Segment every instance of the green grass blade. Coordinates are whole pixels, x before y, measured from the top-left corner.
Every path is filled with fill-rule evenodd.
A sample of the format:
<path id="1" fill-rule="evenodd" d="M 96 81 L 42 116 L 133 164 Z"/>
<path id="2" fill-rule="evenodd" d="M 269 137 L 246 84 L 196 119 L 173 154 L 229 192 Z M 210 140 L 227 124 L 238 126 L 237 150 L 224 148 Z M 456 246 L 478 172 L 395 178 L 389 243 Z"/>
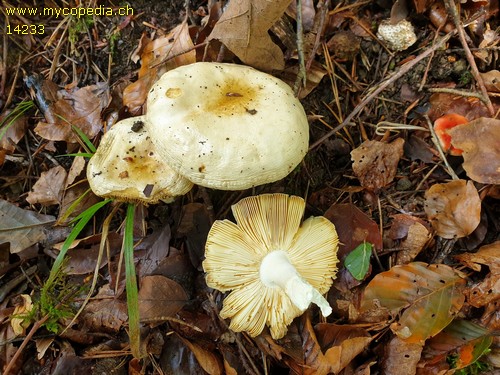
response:
<path id="1" fill-rule="evenodd" d="M 68 208 L 64 214 L 57 222 L 60 223 L 64 223 L 67 219 L 74 211 L 80 202 L 87 196 L 87 194 L 91 192 L 91 189 L 89 188 L 74 201 Z"/>
<path id="2" fill-rule="evenodd" d="M 32 108 L 34 108 L 34 104 L 33 101 L 23 101 L 16 106 L 12 112 L 8 114 L 0 124 L 0 140 L 4 137 L 8 130 L 15 122 L 15 121 L 27 111 Z"/>
<path id="3" fill-rule="evenodd" d="M 92 143 L 85 133 L 82 132 L 79 128 L 74 125 L 71 125 L 72 129 L 76 132 L 82 141 L 84 142 L 88 149 L 89 153 L 93 154 L 96 152 L 96 148 Z"/>
<path id="4" fill-rule="evenodd" d="M 131 350 L 134 357 L 138 358 L 142 358 L 140 347 L 140 328 L 138 302 L 138 292 L 136 274 L 134 262 L 133 236 L 134 228 L 134 222 L 135 204 L 129 203 L 127 209 L 123 245 L 126 279 L 126 290 L 129 321 L 129 335 Z"/>

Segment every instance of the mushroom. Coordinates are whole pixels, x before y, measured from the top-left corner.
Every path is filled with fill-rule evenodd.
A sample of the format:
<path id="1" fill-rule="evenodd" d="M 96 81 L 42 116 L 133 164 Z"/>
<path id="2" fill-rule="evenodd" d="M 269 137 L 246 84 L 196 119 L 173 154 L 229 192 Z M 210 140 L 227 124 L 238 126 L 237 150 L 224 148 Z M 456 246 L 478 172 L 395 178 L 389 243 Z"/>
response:
<path id="1" fill-rule="evenodd" d="M 377 37 L 385 43 L 389 49 L 396 52 L 406 50 L 417 41 L 417 38 L 414 29 L 413 25 L 408 21 L 404 19 L 394 24 L 388 19 L 382 21 L 379 26 L 377 33 Z"/>
<path id="2" fill-rule="evenodd" d="M 300 162 L 308 150 L 309 132 L 307 117 L 302 106 L 289 86 L 279 79 L 246 66 L 233 64 L 200 62 L 177 68 L 166 73 L 151 88 L 147 100 L 146 126 L 161 157 L 176 171 L 197 185 L 225 190 L 239 190 L 285 178 Z"/>
<path id="3" fill-rule="evenodd" d="M 147 205 L 157 203 L 160 199 L 170 201 L 176 196 L 185 194 L 193 187 L 192 183 L 176 172 L 165 163 L 159 155 L 144 124 L 146 119 L 142 116 L 122 120 L 115 124 L 110 129 L 102 138 L 96 152 L 89 161 L 87 169 L 87 177 L 91 188 L 96 195 L 107 198 L 113 198 L 120 201 L 129 202 L 140 202 Z"/>
<path id="4" fill-rule="evenodd" d="M 311 303 L 318 305 L 323 315 L 328 316 L 332 311 L 327 301 L 322 295 L 328 291 L 332 284 L 336 274 L 338 238 L 334 225 L 324 217 L 312 217 L 306 220 L 300 225 L 305 207 L 305 201 L 300 197 L 283 194 L 266 194 L 245 198 L 231 207 L 237 224 L 228 220 L 216 221 L 209 232 L 207 240 L 203 267 L 206 273 L 207 285 L 222 292 L 231 291 L 224 301 L 220 314 L 223 319 L 231 318 L 230 328 L 235 332 L 246 331 L 253 337 L 259 335 L 267 324 L 270 328 L 271 336 L 277 340 L 286 334 L 288 326 L 294 318 L 302 314 Z"/>
<path id="5" fill-rule="evenodd" d="M 462 155 L 463 151 L 454 147 L 451 143 L 452 138 L 448 131 L 450 129 L 454 128 L 455 126 L 465 124 L 469 122 L 469 120 L 463 116 L 457 114 L 451 113 L 452 114 L 447 114 L 437 119 L 434 123 L 434 129 L 444 152 L 448 151 L 450 155 L 457 156 Z"/>

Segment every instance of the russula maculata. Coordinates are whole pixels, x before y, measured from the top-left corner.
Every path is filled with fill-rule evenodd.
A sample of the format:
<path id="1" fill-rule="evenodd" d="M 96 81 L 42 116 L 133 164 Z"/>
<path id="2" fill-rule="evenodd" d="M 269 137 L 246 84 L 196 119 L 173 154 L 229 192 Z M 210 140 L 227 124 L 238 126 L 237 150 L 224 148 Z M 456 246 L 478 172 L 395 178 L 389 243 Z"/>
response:
<path id="1" fill-rule="evenodd" d="M 457 156 L 461 156 L 463 151 L 452 146 L 451 142 L 452 138 L 448 131 L 450 129 L 454 128 L 455 126 L 465 124 L 469 122 L 469 120 L 463 116 L 457 114 L 451 113 L 452 114 L 447 114 L 437 119 L 434 123 L 434 129 L 442 148 L 444 152 L 448 151 L 450 155 Z"/>
<path id="2" fill-rule="evenodd" d="M 324 217 L 312 217 L 301 223 L 305 207 L 303 198 L 281 194 L 265 194 L 245 198 L 231 207 L 237 224 L 227 220 L 216 221 L 209 232 L 206 244 L 205 259 L 203 263 L 207 285 L 223 292 L 232 291 L 225 299 L 220 313 L 223 318 L 231 318 L 230 328 L 234 331 L 246 331 L 254 337 L 260 334 L 266 325 L 269 326 L 272 337 L 277 340 L 286 334 L 288 326 L 294 318 L 300 315 L 313 303 L 319 306 L 325 317 L 333 311 L 323 296 L 330 288 L 336 273 L 338 238 L 334 225 Z"/>
<path id="3" fill-rule="evenodd" d="M 238 190 L 276 181 L 285 177 L 300 163 L 308 150 L 309 130 L 307 118 L 302 106 L 289 86 L 279 79 L 246 66 L 233 64 L 201 62 L 177 68 L 166 73 L 151 88 L 147 100 L 146 125 L 160 155 L 172 168 L 194 183 L 202 186 L 225 190 Z"/>
<path id="4" fill-rule="evenodd" d="M 157 203 L 160 199 L 169 201 L 176 196 L 185 194 L 193 187 L 192 183 L 176 172 L 166 164 L 158 154 L 144 124 L 145 118 L 142 116 L 122 120 L 112 126 L 102 138 L 96 152 L 89 161 L 87 169 L 87 177 L 91 188 L 96 195 L 107 198 L 113 198 L 119 201 L 130 202 L 140 202 L 144 204 L 150 204 Z"/>

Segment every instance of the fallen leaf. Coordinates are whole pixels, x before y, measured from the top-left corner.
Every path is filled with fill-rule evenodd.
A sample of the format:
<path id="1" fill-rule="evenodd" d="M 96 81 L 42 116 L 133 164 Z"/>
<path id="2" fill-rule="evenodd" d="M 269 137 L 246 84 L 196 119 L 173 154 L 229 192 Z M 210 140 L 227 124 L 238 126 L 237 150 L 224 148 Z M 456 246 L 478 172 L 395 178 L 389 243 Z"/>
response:
<path id="1" fill-rule="evenodd" d="M 223 366 L 220 359 L 217 355 L 212 352 L 207 350 L 201 346 L 182 337 L 178 336 L 183 343 L 192 351 L 195 357 L 202 368 L 210 375 L 216 375 L 223 374 Z"/>
<path id="2" fill-rule="evenodd" d="M 384 375 L 398 375 L 402 374 L 409 375 L 415 375 L 417 370 L 417 365 L 420 359 L 423 347 L 423 343 L 409 343 L 401 339 L 397 336 L 394 336 L 384 348 L 384 354 L 381 361 L 381 369 Z"/>
<path id="3" fill-rule="evenodd" d="M 391 143 L 387 143 L 376 141 L 365 141 L 358 147 L 351 152 L 353 163 L 352 167 L 355 174 L 358 178 L 362 186 L 370 190 L 377 190 L 384 187 L 394 179 L 399 161 L 403 154 L 404 139 L 398 138 Z"/>
<path id="4" fill-rule="evenodd" d="M 429 99 L 430 109 L 428 115 L 432 122 L 446 114 L 450 114 L 453 113 L 461 115 L 465 117 L 470 121 L 474 120 L 480 117 L 484 117 L 489 115 L 489 111 L 483 103 L 479 99 L 461 96 L 445 93 L 436 93 L 431 95 Z"/>
<path id="5" fill-rule="evenodd" d="M 354 278 L 360 281 L 364 279 L 367 275 L 369 269 L 370 263 L 370 259 L 372 252 L 372 244 L 364 242 L 358 246 L 352 251 L 348 254 L 344 260 L 344 264 L 345 268 L 349 271 Z"/>
<path id="6" fill-rule="evenodd" d="M 477 191 L 472 181 L 459 180 L 455 180 L 444 184 L 436 184 L 426 191 L 425 196 L 425 204 L 424 209 L 433 228 L 439 236 L 448 239 L 465 237 L 473 232 L 480 223 L 481 207 L 481 201 Z"/>
<path id="7" fill-rule="evenodd" d="M 335 225 L 339 239 L 339 245 L 338 258 L 342 259 L 355 248 L 364 242 L 372 244 L 376 250 L 381 250 L 383 246 L 382 239 L 377 223 L 376 223 L 354 205 L 349 204 L 334 204 L 325 212 L 324 216 L 328 219 Z"/>
<path id="8" fill-rule="evenodd" d="M 414 260 L 419 253 L 423 250 L 431 238 L 431 234 L 429 230 L 423 225 L 419 222 L 414 222 L 408 229 L 408 233 L 406 238 L 400 244 L 401 250 L 397 253 L 395 265 L 406 264 Z"/>
<path id="9" fill-rule="evenodd" d="M 24 137 L 27 125 L 27 116 L 22 115 L 16 118 L 15 117 L 11 118 L 8 116 L 12 116 L 12 111 L 6 110 L 0 117 L 0 135 L 5 131 L 3 135 L 0 139 L 0 148 L 6 151 L 10 154 L 15 151 L 15 145 Z M 4 129 L 8 126 L 7 130 Z"/>
<path id="10" fill-rule="evenodd" d="M 169 252 L 169 245 L 171 233 L 170 226 L 168 225 L 163 225 L 162 227 L 154 228 L 152 233 L 146 236 L 134 249 L 134 257 L 138 259 L 138 263 L 136 267 L 138 277 L 154 274 L 158 274 L 156 271 L 161 262 L 168 258 Z"/>
<path id="11" fill-rule="evenodd" d="M 420 160 L 426 163 L 432 163 L 434 154 L 429 146 L 423 139 L 414 135 L 411 135 L 404 145 L 404 152 L 405 156 L 409 157 L 412 161 L 416 160 Z"/>
<path id="12" fill-rule="evenodd" d="M 434 363 L 445 362 L 445 358 L 451 355 L 455 358 L 454 367 L 457 370 L 468 366 L 473 363 L 484 354 L 487 349 L 491 346 L 493 339 L 488 330 L 481 326 L 472 322 L 458 318 L 448 325 L 444 330 L 434 337 L 429 340 L 424 350 L 425 363 L 436 364 Z"/>
<path id="13" fill-rule="evenodd" d="M 107 284 L 100 288 L 98 294 L 92 298 L 83 311 L 80 318 L 88 329 L 98 332 L 103 330 L 107 332 L 118 332 L 120 329 L 128 319 L 127 306 L 125 301 L 117 298 L 114 293 L 109 284 Z"/>
<path id="14" fill-rule="evenodd" d="M 303 99 L 317 87 L 327 72 L 325 68 L 321 64 L 314 60 L 313 61 L 310 68 L 307 73 L 306 78 L 306 83 L 305 87 L 301 87 L 298 97 L 299 99 Z M 294 86 L 297 76 L 299 69 L 299 64 L 294 64 L 287 67 L 277 76 L 292 87 Z"/>
<path id="15" fill-rule="evenodd" d="M 209 37 L 209 40 L 215 39 L 219 40 L 232 52 L 246 64 L 265 71 L 279 70 L 283 70 L 284 66 L 284 55 L 280 48 L 272 40 L 268 32 L 270 28 L 284 13 L 291 1 L 289 0 L 277 0 L 273 1 L 261 0 L 232 0 L 227 6 L 223 14 L 218 21 Z"/>
<path id="16" fill-rule="evenodd" d="M 10 253 L 17 253 L 39 242 L 43 241 L 46 237 L 43 229 L 53 224 L 55 219 L 53 216 L 40 214 L 32 211 L 22 209 L 4 200 L 0 200 L 0 244 L 10 243 Z"/>
<path id="17" fill-rule="evenodd" d="M 461 125 L 447 131 L 452 137 L 451 141 L 454 147 L 462 149 L 464 161 L 463 166 L 468 176 L 475 181 L 487 184 L 500 184 L 500 120 L 491 118 L 482 117 L 467 124 Z"/>
<path id="18" fill-rule="evenodd" d="M 43 206 L 49 206 L 61 203 L 67 174 L 66 170 L 61 166 L 57 166 L 45 172 L 42 172 L 41 175 L 26 198 L 27 201 L 31 204 L 40 204 Z"/>
<path id="19" fill-rule="evenodd" d="M 32 300 L 30 296 L 26 294 L 21 294 L 21 303 L 16 304 L 14 311 L 12 315 L 10 323 L 14 331 L 15 335 L 19 335 L 24 334 L 26 329 L 31 323 L 29 319 L 26 319 L 30 313 L 33 309 L 33 305 Z"/>
<path id="20" fill-rule="evenodd" d="M 476 282 L 467 289 L 466 293 L 468 302 L 473 306 L 479 308 L 485 306 L 492 305 L 496 300 L 500 300 L 500 241 L 481 247 L 477 253 L 465 253 L 457 255 L 454 257 L 470 268 L 476 271 L 480 271 L 481 267 L 480 264 L 488 266 L 491 272 L 481 281 Z"/>
<path id="21" fill-rule="evenodd" d="M 53 82 L 30 76 L 25 81 L 35 99 L 45 118 L 46 122 L 39 122 L 34 131 L 43 138 L 48 140 L 57 141 L 65 141 L 69 143 L 77 143 L 79 138 L 71 126 L 74 126 L 81 130 L 87 137 L 91 139 L 95 137 L 102 128 L 101 113 L 107 106 L 110 100 L 109 88 L 107 84 L 103 82 L 81 88 L 76 88 L 69 91 L 65 90 L 59 90 L 59 87 Z"/>
<path id="22" fill-rule="evenodd" d="M 483 79 L 484 83 L 485 86 L 488 91 L 500 93 L 500 71 L 498 70 L 492 70 L 484 73 L 480 73 L 481 78 Z"/>
<path id="23" fill-rule="evenodd" d="M 435 264 L 431 265 L 421 262 L 416 262 L 405 265 L 392 267 L 389 271 L 383 272 L 375 276 L 365 289 L 361 304 L 361 311 L 365 311 L 379 305 L 390 310 L 394 315 L 402 309 L 406 309 L 396 323 L 391 324 L 391 329 L 403 340 L 409 343 L 422 343 L 427 339 L 435 335 L 450 323 L 463 304 L 465 299 L 463 292 L 466 282 L 454 269 L 448 266 Z"/>
<path id="24" fill-rule="evenodd" d="M 125 88 L 123 94 L 123 105 L 127 107 L 129 112 L 138 115 L 152 85 L 157 81 L 162 74 L 177 67 L 190 64 L 196 62 L 196 54 L 193 43 L 190 36 L 187 22 L 182 22 L 167 34 L 151 41 L 149 38 L 144 41 L 144 47 L 141 53 L 141 67 L 138 74 L 138 80 Z"/>
<path id="25" fill-rule="evenodd" d="M 164 318 L 172 316 L 180 310 L 188 300 L 187 294 L 179 284 L 172 280 L 160 275 L 142 277 L 138 296 L 139 302 L 139 314 L 142 322 L 155 321 L 155 322 L 165 320 Z"/>

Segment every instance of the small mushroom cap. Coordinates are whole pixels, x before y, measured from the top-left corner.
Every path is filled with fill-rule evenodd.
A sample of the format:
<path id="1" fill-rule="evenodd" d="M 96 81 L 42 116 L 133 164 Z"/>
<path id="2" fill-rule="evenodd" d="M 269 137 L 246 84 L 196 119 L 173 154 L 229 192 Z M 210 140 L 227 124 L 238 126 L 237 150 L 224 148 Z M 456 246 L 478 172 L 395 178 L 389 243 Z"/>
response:
<path id="1" fill-rule="evenodd" d="M 407 20 L 402 20 L 395 24 L 392 24 L 389 20 L 385 20 L 380 23 L 377 33 L 377 37 L 385 43 L 386 43 L 387 47 L 393 51 L 402 51 L 407 49 L 417 41 L 417 37 L 415 33 L 413 25 Z"/>
<path id="2" fill-rule="evenodd" d="M 176 196 L 186 194 L 192 187 L 192 183 L 180 175 L 167 165 L 159 156 L 145 126 L 145 118 L 142 116 L 122 120 L 115 124 L 102 138 L 96 152 L 89 161 L 87 169 L 87 177 L 91 188 L 96 195 L 107 198 L 111 198 L 126 202 L 140 202 L 144 204 L 156 204 L 160 199 L 171 200 Z"/>
<path id="3" fill-rule="evenodd" d="M 452 114 L 447 114 L 437 119 L 434 123 L 434 129 L 442 147 L 445 152 L 448 151 L 450 155 L 457 156 L 462 155 L 463 151 L 452 146 L 451 142 L 452 138 L 448 131 L 456 126 L 468 123 L 470 121 L 462 115 L 451 113 Z"/>
<path id="4" fill-rule="evenodd" d="M 237 224 L 228 220 L 216 221 L 208 234 L 203 265 L 206 275 L 207 285 L 223 292 L 232 291 L 225 299 L 220 314 L 222 318 L 231 318 L 230 328 L 235 332 L 245 331 L 254 337 L 260 334 L 266 325 L 269 326 L 272 337 L 276 339 L 283 337 L 294 318 L 302 314 L 304 310 L 295 305 L 284 289 L 267 284 L 268 275 L 262 275 L 262 262 L 268 255 L 278 252 L 286 256 L 299 275 L 319 293 L 324 295 L 330 288 L 337 271 L 337 257 L 338 237 L 334 225 L 325 217 L 310 217 L 301 224 L 305 203 L 302 198 L 283 194 L 264 194 L 243 199 L 231 207 Z"/>
<path id="5" fill-rule="evenodd" d="M 224 190 L 238 190 L 276 181 L 285 177 L 298 165 L 307 152 L 309 139 L 309 126 L 304 109 L 287 84 L 272 76 L 243 65 L 202 62 L 180 67 L 165 73 L 151 89 L 148 95 L 147 108 L 148 129 L 161 155 L 170 166 L 197 185 Z"/>

